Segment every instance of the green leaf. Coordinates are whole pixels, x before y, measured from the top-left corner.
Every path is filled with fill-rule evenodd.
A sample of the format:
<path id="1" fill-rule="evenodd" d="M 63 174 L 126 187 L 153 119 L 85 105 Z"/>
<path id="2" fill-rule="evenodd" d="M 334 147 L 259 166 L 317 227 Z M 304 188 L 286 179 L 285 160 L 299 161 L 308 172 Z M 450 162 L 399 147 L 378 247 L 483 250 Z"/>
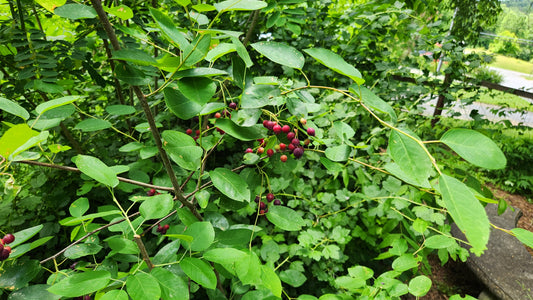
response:
<path id="1" fill-rule="evenodd" d="M 18 289 L 23 287 L 27 285 L 30 281 L 34 279 L 41 270 L 41 267 L 38 261 L 34 260 L 27 260 L 25 261 L 17 261 L 10 264 L 4 264 L 3 268 L 0 272 L 0 288 L 11 290 Z"/>
<path id="2" fill-rule="evenodd" d="M 247 68 L 250 68 L 253 64 L 245 46 L 242 43 L 237 37 L 231 36 L 230 38 L 232 42 L 236 47 L 236 49 L 238 56 L 242 59 L 245 64 Z"/>
<path id="3" fill-rule="evenodd" d="M 333 125 L 334 125 L 336 135 L 337 135 L 342 142 L 349 144 L 351 144 L 350 139 L 355 135 L 355 131 L 353 130 L 351 126 L 350 126 L 344 122 L 340 121 L 336 121 Z"/>
<path id="4" fill-rule="evenodd" d="M 468 187 L 463 183 L 452 177 L 442 174 L 439 178 L 438 188 L 442 196 L 446 208 L 453 219 L 459 228 L 466 236 L 472 247 L 470 250 L 478 256 L 482 254 L 487 247 L 490 231 L 490 224 L 486 213 L 483 207 Z"/>
<path id="5" fill-rule="evenodd" d="M 203 106 L 196 102 L 192 101 L 189 99 L 179 91 L 169 87 L 169 88 L 164 89 L 164 94 L 165 102 L 170 111 L 181 119 L 187 120 L 199 114 L 203 110 Z"/>
<path id="6" fill-rule="evenodd" d="M 216 288 L 217 280 L 216 276 L 211 266 L 204 261 L 197 258 L 191 257 L 184 257 L 179 264 L 184 273 L 192 280 L 206 288 L 214 290 Z"/>
<path id="7" fill-rule="evenodd" d="M 322 64 L 336 72 L 341 74 L 347 76 L 356 82 L 358 85 L 362 85 L 366 81 L 362 77 L 361 73 L 355 68 L 351 65 L 346 62 L 342 57 L 335 53 L 329 50 L 322 48 L 311 48 L 303 50 L 309 55 Z"/>
<path id="8" fill-rule="evenodd" d="M 279 298 L 281 298 L 282 288 L 281 282 L 278 276 L 275 272 L 272 267 L 264 265 L 263 264 L 262 269 L 261 280 L 263 285 L 272 292 L 273 295 Z"/>
<path id="9" fill-rule="evenodd" d="M 123 238 L 119 236 L 112 236 L 108 238 L 103 241 L 107 242 L 109 246 L 112 250 L 108 255 L 108 256 L 112 256 L 116 253 L 127 254 L 138 254 L 140 251 L 136 243 L 132 240 Z"/>
<path id="10" fill-rule="evenodd" d="M 431 279 L 430 280 L 427 276 L 421 275 L 410 280 L 408 289 L 411 294 L 417 297 L 421 297 L 427 294 L 427 293 L 430 289 L 432 284 Z"/>
<path id="11" fill-rule="evenodd" d="M 335 279 L 335 281 L 336 285 L 342 288 L 347 289 L 351 291 L 354 291 L 364 286 L 365 286 L 366 282 L 363 280 L 358 279 L 346 276 L 340 276 Z"/>
<path id="12" fill-rule="evenodd" d="M 177 45 L 181 50 L 190 45 L 186 38 L 186 35 L 180 31 L 176 25 L 174 24 L 172 20 L 167 14 L 153 8 L 149 8 L 151 14 L 156 23 L 168 37 L 170 41 Z"/>
<path id="13" fill-rule="evenodd" d="M 84 97 L 82 96 L 66 96 L 60 98 L 48 101 L 38 105 L 35 109 L 35 110 L 39 116 L 40 115 L 47 111 L 52 109 L 58 107 L 75 102 L 75 101 L 80 99 Z"/>
<path id="14" fill-rule="evenodd" d="M 89 271 L 91 272 L 86 272 L 72 275 L 66 278 L 51 286 L 48 291 L 55 294 L 67 297 L 76 297 L 86 295 L 102 289 L 106 287 L 111 278 L 111 274 L 107 271 Z"/>
<path id="15" fill-rule="evenodd" d="M 117 177 L 115 172 L 100 160 L 95 157 L 84 155 L 78 155 L 73 157 L 72 156 L 72 160 L 78 168 L 82 173 L 103 184 L 108 186 L 115 187 L 118 185 L 119 181 Z"/>
<path id="16" fill-rule="evenodd" d="M 328 159 L 335 162 L 339 162 L 346 161 L 350 156 L 351 152 L 351 148 L 347 145 L 341 145 L 337 146 L 329 147 L 325 150 L 325 154 Z"/>
<path id="17" fill-rule="evenodd" d="M 106 293 L 101 297 L 100 296 L 99 300 L 128 300 L 129 298 L 127 293 L 123 290 L 113 290 Z"/>
<path id="18" fill-rule="evenodd" d="M 302 69 L 305 62 L 305 58 L 301 52 L 294 48 L 283 43 L 275 42 L 267 41 L 269 42 L 259 42 L 250 45 L 261 54 L 265 56 L 272 61 L 279 64 L 289 67 L 297 69 Z"/>
<path id="19" fill-rule="evenodd" d="M 69 211 L 72 216 L 75 217 L 81 217 L 89 208 L 89 203 L 87 198 L 83 197 L 82 197 L 73 202 L 69 207 Z"/>
<path id="20" fill-rule="evenodd" d="M 193 66 L 205 58 L 209 50 L 211 43 L 211 34 L 201 34 L 194 40 L 192 42 L 189 46 L 185 47 L 183 57 L 187 57 L 187 58 L 184 64 L 185 67 Z"/>
<path id="21" fill-rule="evenodd" d="M 194 77 L 209 77 L 225 75 L 229 74 L 225 71 L 213 68 L 197 67 L 199 68 L 194 68 L 190 69 L 182 70 L 176 73 L 173 77 L 173 78 Z"/>
<path id="22" fill-rule="evenodd" d="M 120 19 L 125 20 L 131 19 L 134 15 L 132 9 L 127 6 L 123 4 L 120 5 L 112 7 L 103 7 L 105 11 L 120 18 Z"/>
<path id="23" fill-rule="evenodd" d="M 178 208 L 176 209 L 180 220 L 182 221 L 185 226 L 189 226 L 194 223 L 198 221 L 198 220 L 190 210 L 184 207 L 182 208 Z"/>
<path id="24" fill-rule="evenodd" d="M 76 259 L 89 255 L 94 255 L 98 253 L 103 247 L 97 244 L 91 243 L 80 243 L 82 244 L 77 244 L 69 248 L 64 252 L 64 256 L 70 259 Z"/>
<path id="25" fill-rule="evenodd" d="M 0 139 L 0 153 L 3 157 L 7 158 L 17 149 L 24 144 L 33 137 L 39 135 L 39 132 L 33 130 L 26 124 L 17 124 L 8 129 L 3 135 Z"/>
<path id="26" fill-rule="evenodd" d="M 426 239 L 424 243 L 425 246 L 432 249 L 444 249 L 452 246 L 455 245 L 455 240 L 452 238 L 447 236 L 441 235 L 435 235 Z"/>
<path id="27" fill-rule="evenodd" d="M 171 159 L 182 168 L 189 170 L 195 170 L 199 168 L 203 151 L 196 143 L 192 137 L 184 133 L 170 130 L 167 130 L 162 133 L 162 137 L 164 141 L 163 147 L 168 153 Z"/>
<path id="28" fill-rule="evenodd" d="M 146 220 L 153 219 L 157 219 L 161 218 L 165 216 L 172 210 L 174 204 L 171 194 L 158 194 L 160 195 L 155 195 L 146 200 L 140 205 L 139 210 L 141 214 Z"/>
<path id="29" fill-rule="evenodd" d="M 290 208 L 285 206 L 273 206 L 269 208 L 269 209 L 266 215 L 268 220 L 280 229 L 288 231 L 297 231 L 301 229 L 305 224 L 304 220 L 297 212 Z"/>
<path id="30" fill-rule="evenodd" d="M 241 108 L 261 108 L 271 104 L 274 97 L 280 96 L 280 91 L 277 86 L 269 85 L 250 85 L 245 88 L 242 95 L 241 100 Z"/>
<path id="31" fill-rule="evenodd" d="M 217 168 L 209 173 L 209 174 L 214 186 L 221 192 L 228 197 L 234 200 L 241 201 L 245 201 L 250 202 L 250 191 L 246 182 L 240 176 L 225 168 Z"/>
<path id="32" fill-rule="evenodd" d="M 234 52 L 237 50 L 237 46 L 235 44 L 227 43 L 220 43 L 214 48 L 210 50 L 207 54 L 205 59 L 210 62 L 214 62 L 219 58 L 229 53 Z"/>
<path id="33" fill-rule="evenodd" d="M 91 119 L 86 119 L 78 123 L 74 128 L 80 130 L 84 132 L 93 132 L 113 127 L 112 126 L 112 125 L 109 121 L 100 119 L 96 119 L 90 118 Z"/>
<path id="34" fill-rule="evenodd" d="M 388 152 L 392 158 L 402 171 L 409 179 L 413 179 L 417 184 L 419 186 L 429 186 L 428 178 L 432 170 L 432 164 L 428 155 L 424 150 L 423 146 L 416 142 L 413 138 L 419 141 L 418 136 L 409 130 L 405 129 L 401 130 L 412 137 L 409 137 L 393 129 L 389 138 Z"/>
<path id="35" fill-rule="evenodd" d="M 145 72 L 140 69 L 129 64 L 125 62 L 117 63 L 114 71 L 117 78 L 131 85 L 138 86 L 150 84 L 152 80 L 152 76 L 145 74 Z"/>
<path id="36" fill-rule="evenodd" d="M 213 6 L 208 4 L 195 4 L 197 5 L 193 5 L 192 8 L 199 12 L 203 12 L 216 10 L 217 9 Z"/>
<path id="37" fill-rule="evenodd" d="M 107 106 L 105 109 L 106 112 L 112 115 L 116 115 L 118 116 L 132 114 L 136 112 L 136 111 L 135 107 L 127 105 L 109 105 L 111 106 Z"/>
<path id="38" fill-rule="evenodd" d="M 134 300 L 159 299 L 161 296 L 161 291 L 160 286 L 158 281 L 155 277 L 147 273 L 139 272 L 134 275 L 130 275 L 126 281 L 126 286 L 129 296 Z"/>
<path id="39" fill-rule="evenodd" d="M 350 91 L 355 94 L 359 96 L 362 102 L 369 107 L 374 110 L 381 113 L 387 114 L 392 122 L 396 122 L 397 118 L 396 114 L 393 108 L 386 102 L 376 95 L 369 89 L 363 86 L 354 86 L 350 86 Z"/>
<path id="40" fill-rule="evenodd" d="M 17 103 L 15 102 L 2 97 L 0 97 L 0 110 L 2 110 L 9 113 L 19 117 L 25 120 L 27 120 L 30 116 L 29 112 Z"/>
<path id="41" fill-rule="evenodd" d="M 246 256 L 242 259 L 236 262 L 235 267 L 235 271 L 238 277 L 243 284 L 254 284 L 256 285 L 262 282 L 261 278 L 262 272 L 262 265 L 257 255 L 253 252 L 248 252 Z"/>
<path id="42" fill-rule="evenodd" d="M 226 118 L 222 118 L 216 120 L 215 126 L 221 129 L 226 133 L 242 141 L 250 141 L 266 137 L 266 130 L 263 126 L 258 124 L 253 126 L 247 127 L 243 127 L 236 124 L 231 120 Z"/>
<path id="43" fill-rule="evenodd" d="M 213 242 L 215 238 L 215 232 L 213 227 L 210 222 L 196 222 L 187 227 L 184 233 L 186 235 L 192 236 L 193 238 L 192 242 L 186 244 L 190 250 L 195 251 L 203 251 L 209 248 Z"/>
<path id="44" fill-rule="evenodd" d="M 187 284 L 182 277 L 178 276 L 166 269 L 158 267 L 153 269 L 151 273 L 158 281 L 161 288 L 161 299 L 170 300 L 176 300 L 189 299 L 189 288 Z"/>
<path id="45" fill-rule="evenodd" d="M 51 286 L 44 284 L 34 284 L 36 285 L 31 285 L 15 291 L 9 295 L 8 300 L 59 300 L 62 296 L 52 294 L 46 290 Z"/>
<path id="46" fill-rule="evenodd" d="M 506 157 L 496 144 L 491 139 L 476 131 L 467 129 L 451 129 L 442 136 L 440 140 L 454 151 L 465 160 L 475 165 L 488 169 L 503 169 L 506 165 Z"/>
<path id="47" fill-rule="evenodd" d="M 9 245 L 13 248 L 23 243 L 31 238 L 38 233 L 39 233 L 43 226 L 42 224 L 36 226 L 25 229 L 14 233 L 15 239 L 15 241 Z"/>
<path id="48" fill-rule="evenodd" d="M 75 20 L 80 19 L 88 19 L 97 17 L 97 13 L 92 7 L 80 4 L 75 3 L 71 4 L 66 4 L 60 7 L 56 8 L 53 12 L 58 16 L 66 18 Z"/>
<path id="49" fill-rule="evenodd" d="M 203 105 L 207 103 L 214 95 L 216 91 L 216 85 L 214 81 L 208 78 L 204 77 L 187 77 L 181 79 L 178 83 L 178 88 L 181 93 L 190 100 L 199 104 L 199 105 Z"/>
<path id="50" fill-rule="evenodd" d="M 114 215 L 121 215 L 121 212 L 118 210 L 110 210 L 112 211 L 107 211 L 96 213 L 86 215 L 79 217 L 68 217 L 60 221 L 60 225 L 67 226 L 74 226 L 79 224 L 87 220 Z"/>
<path id="51" fill-rule="evenodd" d="M 533 232 L 520 228 L 515 228 L 510 231 L 515 235 L 515 237 L 527 246 L 529 247 L 533 247 Z"/>
<path id="52" fill-rule="evenodd" d="M 355 267 L 348 268 L 349 275 L 354 278 L 366 281 L 367 280 L 373 277 L 374 273 L 375 272 L 371 269 L 367 267 L 361 266 L 353 266 Z"/>
<path id="53" fill-rule="evenodd" d="M 35 0 L 36 2 L 49 11 L 53 13 L 55 8 L 59 7 L 65 4 L 66 2 L 66 0 Z"/>
<path id="54" fill-rule="evenodd" d="M 267 6 L 267 3 L 263 1 L 247 0 L 227 0 L 229 1 L 224 1 L 217 3 L 214 4 L 215 8 L 220 12 L 232 11 L 241 10 L 239 11 L 256 10 L 261 9 Z"/>
<path id="55" fill-rule="evenodd" d="M 294 287 L 300 287 L 307 279 L 305 275 L 301 272 L 296 270 L 290 269 L 289 269 L 281 272 L 280 271 L 279 277 L 282 281 Z"/>
<path id="56" fill-rule="evenodd" d="M 418 267 L 418 262 L 415 258 L 412 253 L 406 253 L 395 259 L 392 264 L 392 268 L 396 271 L 402 272 Z"/>
<path id="57" fill-rule="evenodd" d="M 230 265 L 236 262 L 241 260 L 247 256 L 247 253 L 237 249 L 231 248 L 216 248 L 207 251 L 204 253 L 203 258 L 209 261 L 217 263 L 224 265 Z"/>
<path id="58" fill-rule="evenodd" d="M 112 59 L 127 61 L 140 65 L 146 66 L 155 65 L 158 63 L 152 56 L 141 50 L 137 49 L 121 49 L 112 52 Z"/>
<path id="59" fill-rule="evenodd" d="M 223 103 L 217 102 L 210 102 L 212 103 L 207 103 L 199 114 L 200 116 L 211 114 L 217 111 L 219 111 L 225 108 L 227 106 Z"/>
<path id="60" fill-rule="evenodd" d="M 12 160 L 17 157 L 16 156 L 29 149 L 47 140 L 49 133 L 48 131 L 42 131 L 42 132 L 26 141 L 23 145 L 19 146 L 16 150 L 11 153 L 7 159 Z"/>

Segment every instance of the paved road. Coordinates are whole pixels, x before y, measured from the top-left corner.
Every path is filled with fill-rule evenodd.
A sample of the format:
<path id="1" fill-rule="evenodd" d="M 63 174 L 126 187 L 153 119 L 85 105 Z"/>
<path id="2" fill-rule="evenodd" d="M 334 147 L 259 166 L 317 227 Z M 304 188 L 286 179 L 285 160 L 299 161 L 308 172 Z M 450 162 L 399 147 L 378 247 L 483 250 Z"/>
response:
<path id="1" fill-rule="evenodd" d="M 526 79 L 528 76 L 533 79 L 533 74 L 529 74 L 512 71 L 493 67 L 489 67 L 489 69 L 499 72 L 503 77 L 504 79 L 501 85 L 506 86 L 517 89 L 521 89 L 526 91 L 533 92 L 533 80 Z"/>

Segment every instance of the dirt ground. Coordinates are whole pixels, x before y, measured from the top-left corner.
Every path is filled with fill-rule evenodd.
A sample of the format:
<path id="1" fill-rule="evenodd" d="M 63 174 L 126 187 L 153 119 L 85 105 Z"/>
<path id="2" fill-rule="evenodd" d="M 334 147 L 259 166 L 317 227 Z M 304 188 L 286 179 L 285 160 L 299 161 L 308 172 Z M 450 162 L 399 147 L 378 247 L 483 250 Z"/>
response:
<path id="1" fill-rule="evenodd" d="M 438 257 L 434 256 L 428 259 L 433 271 L 430 277 L 433 283 L 432 288 L 425 297 L 418 298 L 422 300 L 448 300 L 451 295 L 456 294 L 460 294 L 463 296 L 467 294 L 474 297 L 478 296 L 484 288 L 482 284 L 478 281 L 476 277 L 468 268 L 465 263 L 450 260 L 446 265 L 441 266 Z M 519 195 L 515 195 L 490 187 L 496 200 L 502 198 L 507 201 L 509 205 L 520 209 L 523 214 L 518 223 L 517 227 L 526 229 L 533 232 L 533 203 L 529 203 L 525 197 Z M 528 249 L 531 254 L 533 255 L 533 249 Z M 407 297 L 406 299 L 416 299 Z"/>

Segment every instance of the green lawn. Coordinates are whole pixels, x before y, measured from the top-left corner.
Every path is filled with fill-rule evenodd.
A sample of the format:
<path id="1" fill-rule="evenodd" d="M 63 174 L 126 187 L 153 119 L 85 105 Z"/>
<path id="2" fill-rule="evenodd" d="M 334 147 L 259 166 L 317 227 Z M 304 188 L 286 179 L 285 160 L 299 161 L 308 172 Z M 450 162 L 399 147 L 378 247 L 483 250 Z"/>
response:
<path id="1" fill-rule="evenodd" d="M 504 56 L 499 54 L 495 54 L 485 49 L 479 48 L 474 49 L 468 49 L 464 51 L 468 53 L 473 52 L 481 53 L 492 54 L 495 60 L 490 64 L 490 66 L 508 70 L 519 72 L 527 74 L 533 74 L 533 63 L 526 61 L 514 58 Z"/>
<path id="2" fill-rule="evenodd" d="M 477 102 L 502 106 L 517 109 L 525 109 L 533 112 L 533 104 L 522 98 L 518 96 L 500 91 L 489 91 L 485 88 L 482 88 L 480 92 L 478 92 L 480 98 L 475 101 Z M 461 98 L 468 98 L 474 96 L 474 92 L 465 92 L 463 91 L 459 94 L 462 94 Z M 458 97 L 457 93 L 455 97 Z"/>

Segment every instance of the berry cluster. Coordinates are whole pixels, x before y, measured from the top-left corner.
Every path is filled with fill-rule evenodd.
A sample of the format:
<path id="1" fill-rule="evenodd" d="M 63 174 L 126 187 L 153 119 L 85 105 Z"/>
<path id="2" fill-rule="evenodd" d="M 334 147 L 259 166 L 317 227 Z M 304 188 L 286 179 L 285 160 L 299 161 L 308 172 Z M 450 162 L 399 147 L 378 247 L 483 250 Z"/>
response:
<path id="1" fill-rule="evenodd" d="M 263 126 L 272 131 L 276 135 L 278 140 L 280 140 L 279 144 L 275 145 L 273 149 L 266 150 L 268 158 L 274 156 L 274 150 L 278 152 L 283 152 L 287 151 L 293 155 L 296 160 L 302 157 L 304 153 L 304 146 L 309 145 L 310 141 L 307 137 L 303 142 L 297 137 L 298 131 L 295 127 L 294 131 L 289 125 L 281 125 L 274 121 L 268 120 L 263 120 Z M 307 127 L 307 136 L 315 136 L 315 128 Z M 264 151 L 263 145 L 264 139 L 256 152 L 261 155 Z M 288 158 L 287 154 L 283 154 L 279 157 L 282 162 L 286 162 Z M 303 126 L 308 122 L 303 117 L 300 121 Z M 245 152 L 253 152 L 252 148 L 248 148 Z M 284 133 L 285 137 L 282 137 Z M 287 143 L 284 143 L 286 139 Z"/>
<path id="2" fill-rule="evenodd" d="M 11 253 L 11 247 L 6 245 L 14 242 L 15 238 L 15 236 L 14 235 L 10 233 L 11 234 L 6 234 L 0 241 L 0 261 L 6 260 L 8 258 Z"/>
<path id="3" fill-rule="evenodd" d="M 157 230 L 155 230 L 163 235 L 165 235 L 168 229 L 169 229 L 169 225 L 167 224 L 166 224 L 163 226 L 160 225 L 162 224 L 158 224 Z"/>
<path id="4" fill-rule="evenodd" d="M 268 204 L 263 201 L 261 201 L 261 197 L 259 195 L 255 197 L 255 202 L 258 203 L 259 207 L 259 215 L 263 215 L 267 213 L 268 211 Z M 272 203 L 274 205 L 281 205 L 282 203 L 280 199 L 275 199 L 275 198 L 274 194 L 270 193 L 268 193 L 265 197 L 268 203 Z"/>

